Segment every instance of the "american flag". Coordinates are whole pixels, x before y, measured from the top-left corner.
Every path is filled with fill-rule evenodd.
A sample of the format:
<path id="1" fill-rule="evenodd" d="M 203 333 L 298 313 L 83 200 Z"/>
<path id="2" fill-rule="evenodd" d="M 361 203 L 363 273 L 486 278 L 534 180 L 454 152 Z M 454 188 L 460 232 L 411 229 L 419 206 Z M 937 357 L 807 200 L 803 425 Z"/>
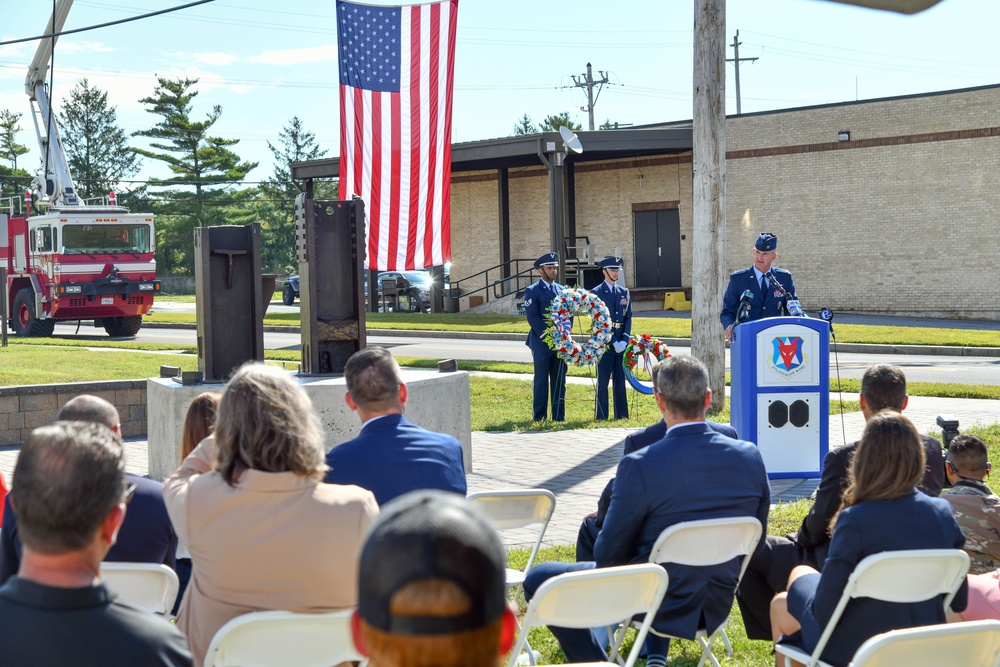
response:
<path id="1" fill-rule="evenodd" d="M 366 202 L 368 213 L 368 268 L 378 270 L 418 269 L 450 261 L 450 197 L 452 97 L 458 0 L 447 0 L 429 4 L 390 7 L 337 1 L 337 12 L 340 65 L 340 197 L 356 194 Z"/>

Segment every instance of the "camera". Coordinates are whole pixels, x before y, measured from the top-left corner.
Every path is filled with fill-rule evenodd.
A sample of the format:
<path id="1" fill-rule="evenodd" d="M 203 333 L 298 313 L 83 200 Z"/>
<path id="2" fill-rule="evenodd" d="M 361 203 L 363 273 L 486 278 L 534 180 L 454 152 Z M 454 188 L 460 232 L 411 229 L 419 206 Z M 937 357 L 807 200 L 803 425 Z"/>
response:
<path id="1" fill-rule="evenodd" d="M 944 444 L 944 448 L 947 449 L 953 439 L 960 434 L 959 427 L 959 421 L 954 415 L 947 414 L 943 415 L 939 415 L 936 420 L 937 425 L 942 429 L 942 436 Z"/>

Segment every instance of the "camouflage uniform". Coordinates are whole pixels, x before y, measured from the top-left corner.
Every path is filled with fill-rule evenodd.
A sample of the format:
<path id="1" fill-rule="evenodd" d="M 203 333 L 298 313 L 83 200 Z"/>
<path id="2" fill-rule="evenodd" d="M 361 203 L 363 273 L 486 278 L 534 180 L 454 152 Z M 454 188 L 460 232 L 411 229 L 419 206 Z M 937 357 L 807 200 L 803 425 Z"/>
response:
<path id="1" fill-rule="evenodd" d="M 961 479 L 953 487 L 942 491 L 941 496 L 952 505 L 958 523 L 966 537 L 965 550 L 971 558 L 970 573 L 979 574 L 995 571 L 1000 564 L 1000 497 L 994 494 L 983 482 L 971 480 Z"/>

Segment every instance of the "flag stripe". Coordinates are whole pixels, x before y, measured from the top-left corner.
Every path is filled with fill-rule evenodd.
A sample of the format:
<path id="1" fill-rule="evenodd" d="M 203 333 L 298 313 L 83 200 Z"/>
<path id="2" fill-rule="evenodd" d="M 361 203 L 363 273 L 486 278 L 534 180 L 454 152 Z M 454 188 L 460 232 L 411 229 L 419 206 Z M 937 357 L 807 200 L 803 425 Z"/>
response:
<path id="1" fill-rule="evenodd" d="M 402 7 L 364 5 L 338 0 L 338 45 L 340 56 L 341 170 L 341 198 L 356 194 L 368 204 L 368 266 L 378 270 L 410 269 L 442 264 L 450 259 L 450 226 L 451 116 L 458 0 Z"/>

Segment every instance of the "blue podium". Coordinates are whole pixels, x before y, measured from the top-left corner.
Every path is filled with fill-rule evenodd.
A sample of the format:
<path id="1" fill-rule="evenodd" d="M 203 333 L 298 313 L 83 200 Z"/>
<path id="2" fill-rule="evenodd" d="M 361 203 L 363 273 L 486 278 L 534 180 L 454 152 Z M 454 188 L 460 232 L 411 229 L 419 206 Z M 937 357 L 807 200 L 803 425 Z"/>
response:
<path id="1" fill-rule="evenodd" d="M 730 350 L 731 388 L 731 424 L 742 438 L 758 445 L 770 479 L 821 476 L 823 462 L 829 446 L 829 322 L 805 317 L 775 317 L 737 324 Z"/>

